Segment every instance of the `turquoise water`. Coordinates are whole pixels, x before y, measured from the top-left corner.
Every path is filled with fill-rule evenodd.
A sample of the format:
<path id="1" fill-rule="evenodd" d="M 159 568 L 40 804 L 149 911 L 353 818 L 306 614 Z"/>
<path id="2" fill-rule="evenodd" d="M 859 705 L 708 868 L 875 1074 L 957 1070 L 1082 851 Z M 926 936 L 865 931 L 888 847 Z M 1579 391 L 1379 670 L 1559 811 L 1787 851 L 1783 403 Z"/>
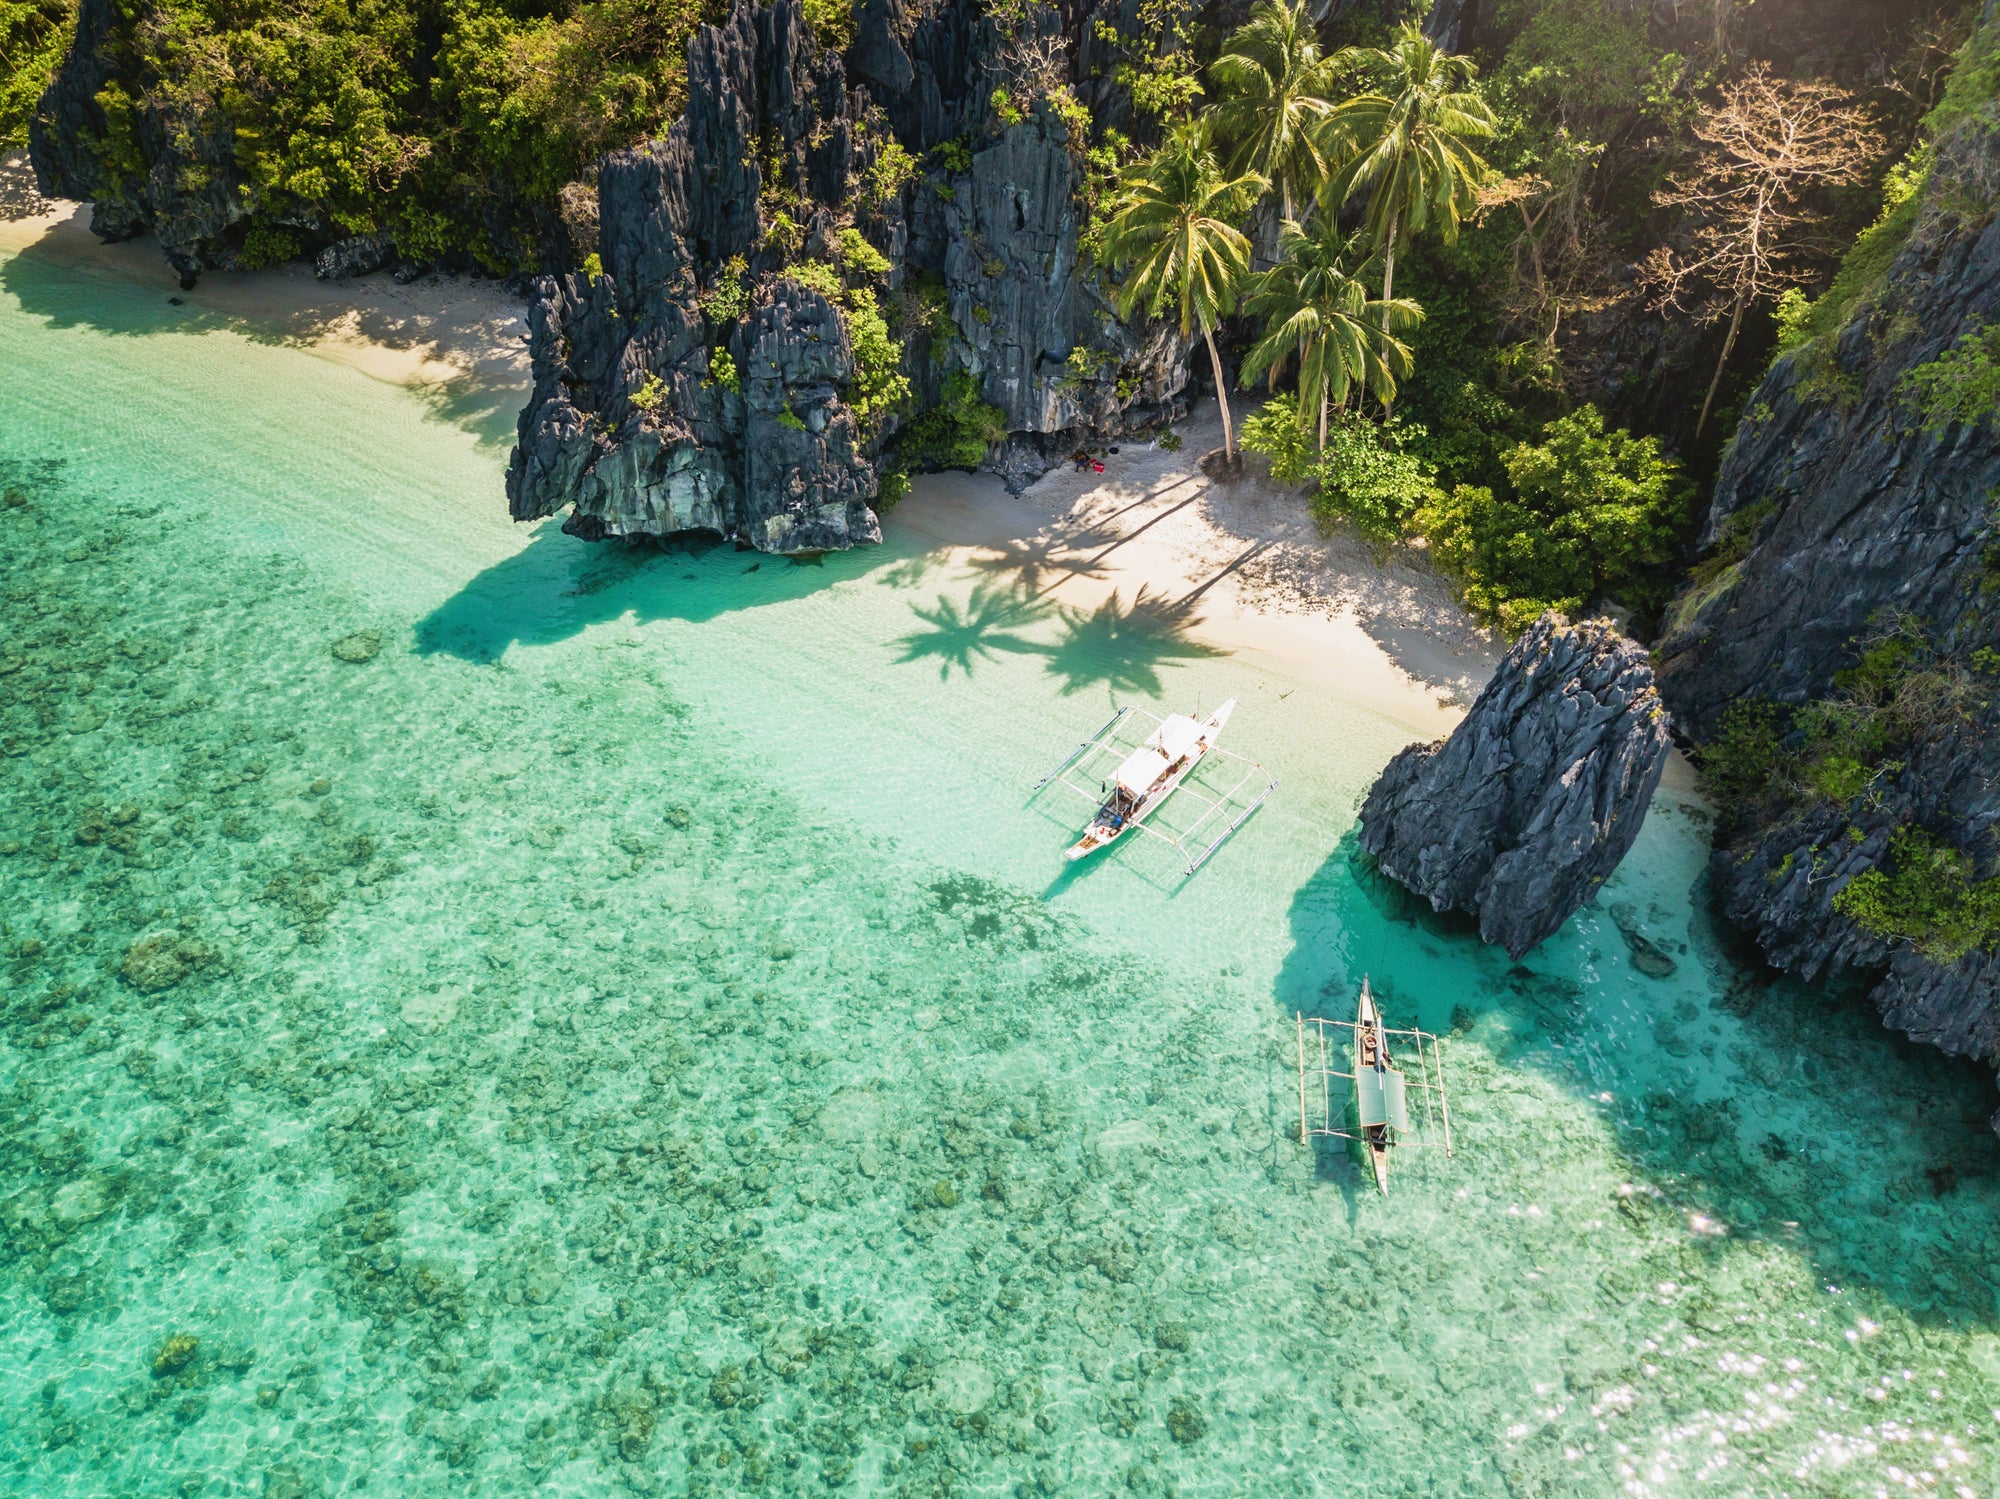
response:
<path id="1" fill-rule="evenodd" d="M 0 1488 L 17 1495 L 848 1494 L 1829 1495 L 2000 1493 L 2000 1156 L 1983 1124 L 1992 1082 L 1885 1036 L 1860 1007 L 1737 968 L 1698 909 L 1704 814 L 1665 795 L 1603 900 L 1520 966 L 1410 909 L 1350 863 L 1354 805 L 1409 730 L 1341 698 L 1339 681 L 1029 603 L 1006 574 L 948 567 L 892 525 L 889 546 L 804 568 L 727 551 L 619 554 L 504 521 L 505 402 L 427 399 L 28 253 L 0 264 L 0 864 L 8 980 L 0 1023 Z M 1239 695 L 1231 741 L 1283 778 L 1279 795 L 1190 883 L 1146 846 L 1064 881 L 1055 860 L 1081 809 L 1024 793 L 1117 700 L 1205 705 Z M 1459 1156 L 1409 1167 L 1384 1201 L 1344 1157 L 1295 1144 L 1294 1009 L 1344 1014 L 1365 970 L 1397 1019 L 1445 1031 Z M 1675 958 L 1665 980 L 1635 971 L 1612 909 Z"/>

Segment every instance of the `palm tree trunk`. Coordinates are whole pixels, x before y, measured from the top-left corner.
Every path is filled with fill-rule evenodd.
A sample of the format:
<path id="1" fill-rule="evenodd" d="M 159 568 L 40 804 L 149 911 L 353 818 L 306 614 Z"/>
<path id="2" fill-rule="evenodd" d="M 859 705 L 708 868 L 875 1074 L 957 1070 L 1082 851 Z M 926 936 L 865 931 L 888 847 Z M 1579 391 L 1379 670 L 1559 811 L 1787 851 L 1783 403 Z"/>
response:
<path id="1" fill-rule="evenodd" d="M 1386 305 L 1392 297 L 1397 232 L 1399 227 L 1399 209 L 1392 209 L 1386 238 L 1382 300 L 1385 305 L 1382 312 L 1382 331 L 1387 337 L 1389 312 Z M 1383 398 L 1383 408 L 1385 416 L 1391 413 L 1393 397 Z"/>
<path id="2" fill-rule="evenodd" d="M 1399 210 L 1393 210 L 1390 216 L 1385 244 L 1385 255 L 1382 300 L 1386 303 L 1391 300 L 1392 295 L 1396 242 L 1399 223 Z"/>
<path id="3" fill-rule="evenodd" d="M 1746 296 L 1739 291 L 1732 310 L 1732 315 L 1721 353 L 1698 419 L 1694 436 L 1699 439 L 1710 414 L 1726 364 L 1738 335 L 1745 307 Z"/>
<path id="4" fill-rule="evenodd" d="M 1213 336 L 1212 329 L 1204 324 L 1203 333 L 1211 359 L 1217 390 L 1217 398 L 1223 424 L 1226 462 L 1233 464 L 1235 457 L 1231 416 L 1227 395 L 1224 369 Z"/>
<path id="5" fill-rule="evenodd" d="M 1318 433 L 1318 450 L 1323 455 L 1327 440 L 1329 411 L 1329 403 L 1326 388 L 1322 387 L 1319 410 Z"/>

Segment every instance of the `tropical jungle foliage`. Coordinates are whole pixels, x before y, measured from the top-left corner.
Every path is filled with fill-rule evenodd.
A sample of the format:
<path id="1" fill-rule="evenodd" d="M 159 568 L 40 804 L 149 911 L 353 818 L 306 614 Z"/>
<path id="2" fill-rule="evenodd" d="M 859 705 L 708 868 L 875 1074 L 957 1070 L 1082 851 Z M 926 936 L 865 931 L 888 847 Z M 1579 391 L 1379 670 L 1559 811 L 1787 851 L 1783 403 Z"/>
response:
<path id="1" fill-rule="evenodd" d="M 722 13 L 710 0 L 323 0 L 131 0 L 118 7 L 114 51 L 124 65 L 97 98 L 107 123 L 95 153 L 112 172 L 143 173 L 137 128 L 142 109 L 194 134 L 230 127 L 237 161 L 262 191 L 266 258 L 282 258 L 298 246 L 281 221 L 320 213 L 345 232 L 387 230 L 413 259 L 468 253 L 495 270 L 515 269 L 523 258 L 521 231 L 530 205 L 550 202 L 600 154 L 663 130 L 685 102 L 685 45 L 695 26 Z M 17 139 L 66 39 L 69 7 L 58 0 L 0 0 L 5 77 L 0 79 L 0 130 Z"/>
<path id="2" fill-rule="evenodd" d="M 59 64 L 74 22 L 74 0 L 0 0 L 0 148 L 19 145 L 26 140 L 28 122 L 43 90 Z"/>

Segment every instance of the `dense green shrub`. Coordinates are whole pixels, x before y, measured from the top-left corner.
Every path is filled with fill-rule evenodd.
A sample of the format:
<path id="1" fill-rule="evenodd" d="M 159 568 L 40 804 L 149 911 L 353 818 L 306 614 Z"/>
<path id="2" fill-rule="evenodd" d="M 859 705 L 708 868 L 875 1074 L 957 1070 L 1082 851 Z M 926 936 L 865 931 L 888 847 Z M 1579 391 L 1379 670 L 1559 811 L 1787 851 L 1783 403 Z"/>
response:
<path id="1" fill-rule="evenodd" d="M 1546 424 L 1540 444 L 1521 443 L 1502 456 L 1510 485 L 1501 489 L 1461 484 L 1422 509 L 1415 519 L 1440 563 L 1461 577 L 1469 606 L 1512 631 L 1523 628 L 1547 608 L 1573 613 L 1590 599 L 1630 583 L 1670 560 L 1687 522 L 1691 493 L 1677 462 L 1662 455 L 1657 440 L 1606 427 L 1597 409 L 1587 406 Z"/>
<path id="2" fill-rule="evenodd" d="M 1788 761 L 1783 741 L 1785 726 L 1776 707 L 1768 701 L 1753 699 L 1732 704 L 1722 715 L 1716 735 L 1696 751 L 1696 763 L 1704 787 L 1717 803 L 1727 808 L 1740 808 L 1752 804 L 1764 796 Z"/>
<path id="3" fill-rule="evenodd" d="M 978 379 L 965 370 L 953 370 L 944 381 L 939 404 L 912 421 L 899 448 L 900 469 L 910 472 L 949 468 L 974 468 L 984 459 L 989 446 L 1007 436 L 1005 413 L 982 401 Z"/>
<path id="4" fill-rule="evenodd" d="M 848 333 L 853 365 L 846 396 L 866 436 L 875 433 L 888 413 L 903 405 L 910 393 L 909 379 L 900 372 L 904 346 L 891 335 L 874 291 L 867 286 L 849 287 L 834 268 L 822 262 L 806 261 L 786 267 L 785 275 L 824 296 L 835 307 Z M 857 233 L 853 240 L 864 252 L 875 253 Z M 844 254 L 850 247 L 844 238 L 841 247 Z"/>
<path id="5" fill-rule="evenodd" d="M 1962 334 L 1956 344 L 1931 361 L 1908 370 L 1898 382 L 1897 394 L 1917 417 L 1923 430 L 1942 435 L 1953 423 L 1975 423 L 2000 413 L 2000 324 L 1986 324 Z"/>
<path id="6" fill-rule="evenodd" d="M 0 0 L 0 148 L 25 142 L 29 118 L 59 63 L 74 26 L 75 0 Z"/>
<path id="7" fill-rule="evenodd" d="M 1439 498 L 1434 471 L 1413 449 L 1423 436 L 1421 430 L 1395 420 L 1379 423 L 1347 411 L 1330 420 L 1325 450 L 1318 449 L 1316 425 L 1300 420 L 1294 395 L 1286 392 L 1274 397 L 1242 423 L 1242 447 L 1268 457 L 1273 477 L 1283 483 L 1311 485 L 1313 510 L 1325 521 L 1346 521 L 1371 540 L 1386 542 L 1402 536 L 1407 520 L 1421 507 Z"/>
<path id="8" fill-rule="evenodd" d="M 1878 621 L 1870 635 L 1858 643 L 1854 664 L 1835 675 L 1833 691 L 1792 711 L 1759 702 L 1740 703 L 1724 715 L 1716 737 L 1697 751 L 1703 777 L 1720 805 L 1731 813 L 1758 806 L 1771 817 L 1821 801 L 1849 809 L 1884 777 L 1900 771 L 1908 746 L 1967 728 L 1982 700 L 1983 686 L 1966 664 L 1941 651 L 1918 619 L 1901 614 Z"/>
<path id="9" fill-rule="evenodd" d="M 1868 870 L 1855 877 L 1833 897 L 1833 906 L 1876 935 L 1905 943 L 1938 963 L 1953 963 L 1976 950 L 1993 950 L 2000 942 L 2000 877 L 1977 879 L 1971 857 L 1914 825 L 1904 825 L 1893 834 L 1886 866 Z"/>

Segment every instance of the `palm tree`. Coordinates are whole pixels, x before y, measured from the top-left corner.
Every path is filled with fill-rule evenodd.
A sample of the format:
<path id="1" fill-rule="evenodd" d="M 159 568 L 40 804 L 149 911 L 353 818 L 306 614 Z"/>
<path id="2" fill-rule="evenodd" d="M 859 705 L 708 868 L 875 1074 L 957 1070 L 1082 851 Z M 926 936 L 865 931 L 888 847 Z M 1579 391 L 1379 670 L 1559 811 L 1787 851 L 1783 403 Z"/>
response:
<path id="1" fill-rule="evenodd" d="M 1467 142 L 1496 134 L 1493 111 L 1475 94 L 1465 91 L 1477 70 L 1469 59 L 1444 52 L 1413 24 L 1405 23 L 1389 49 L 1345 49 L 1332 60 L 1337 67 L 1356 66 L 1374 75 L 1380 91 L 1351 97 L 1330 111 L 1322 128 L 1324 152 L 1336 164 L 1325 191 L 1332 205 L 1364 193 L 1367 197 L 1365 224 L 1369 237 L 1383 254 L 1383 304 L 1392 300 L 1396 251 L 1434 221 L 1448 244 L 1456 238 L 1460 218 L 1473 208 L 1486 165 Z"/>
<path id="2" fill-rule="evenodd" d="M 1226 460 L 1234 461 L 1235 448 L 1223 366 L 1213 336 L 1216 325 L 1234 309 L 1238 292 L 1249 271 L 1250 243 L 1233 223 L 1268 185 L 1258 173 L 1224 174 L 1202 125 L 1179 128 L 1155 155 L 1127 169 L 1114 196 L 1102 238 L 1106 261 L 1115 266 L 1133 266 L 1119 292 L 1119 314 L 1129 319 L 1136 307 L 1155 318 L 1174 310 L 1183 338 L 1199 329 L 1210 353 L 1223 423 Z"/>
<path id="3" fill-rule="evenodd" d="M 1330 170 L 1319 138 L 1331 108 L 1327 98 L 1333 83 L 1333 66 L 1322 56 L 1304 0 L 1259 0 L 1248 23 L 1234 32 L 1210 69 L 1221 95 L 1213 116 L 1221 137 L 1234 144 L 1226 165 L 1230 171 L 1255 171 L 1267 179 L 1279 195 L 1281 220 L 1294 220 L 1297 194 L 1314 191 Z"/>
<path id="4" fill-rule="evenodd" d="M 1421 322 L 1423 311 L 1410 300 L 1371 301 L 1359 273 L 1347 270 L 1348 246 L 1331 214 L 1322 216 L 1316 234 L 1288 221 L 1281 228 L 1281 263 L 1262 275 L 1246 300 L 1245 311 L 1264 319 L 1264 334 L 1243 361 L 1244 378 L 1266 376 L 1273 390 L 1289 361 L 1298 360 L 1299 416 L 1318 410 L 1318 448 L 1326 448 L 1329 410 L 1343 408 L 1355 384 L 1371 392 L 1387 406 L 1394 397 L 1397 379 L 1407 376 L 1413 364 L 1411 350 L 1395 335 Z"/>

